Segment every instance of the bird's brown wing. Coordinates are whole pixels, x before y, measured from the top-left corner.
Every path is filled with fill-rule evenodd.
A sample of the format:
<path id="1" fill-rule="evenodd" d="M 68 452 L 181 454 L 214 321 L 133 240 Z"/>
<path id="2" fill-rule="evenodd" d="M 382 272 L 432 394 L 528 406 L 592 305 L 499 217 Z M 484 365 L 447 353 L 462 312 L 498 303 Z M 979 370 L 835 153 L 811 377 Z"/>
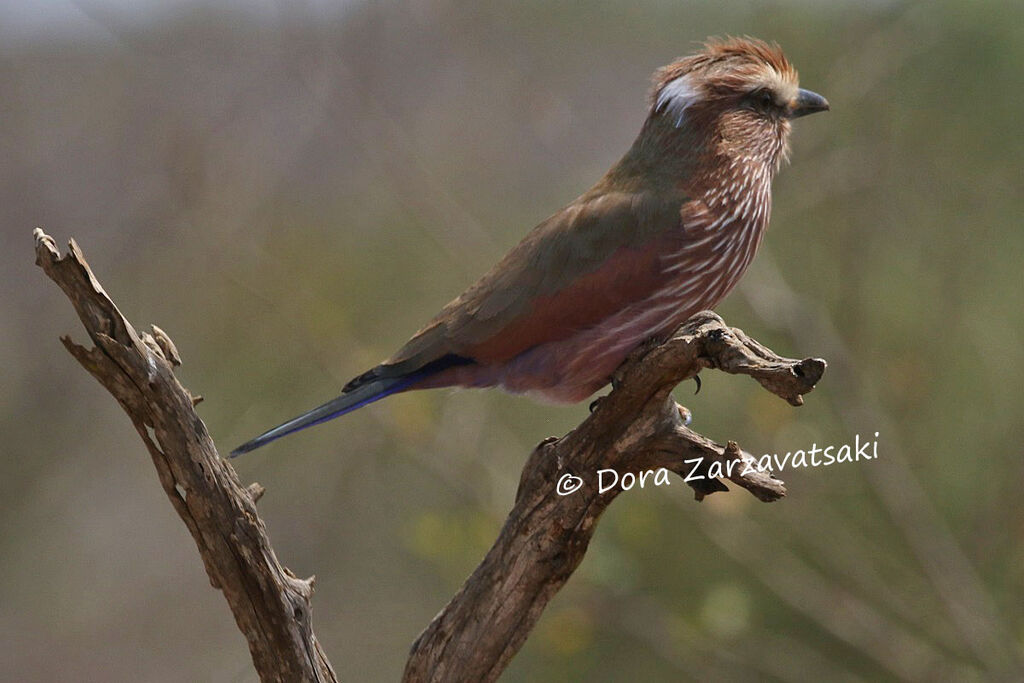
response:
<path id="1" fill-rule="evenodd" d="M 682 196 L 669 199 L 644 193 L 614 192 L 582 197 L 537 226 L 488 273 L 451 303 L 378 369 L 388 374 L 405 374 L 446 356 L 455 355 L 481 363 L 503 362 L 537 345 L 569 337 L 576 332 L 596 324 L 626 306 L 640 301 L 663 284 L 661 254 L 682 241 L 680 210 L 685 200 Z"/>

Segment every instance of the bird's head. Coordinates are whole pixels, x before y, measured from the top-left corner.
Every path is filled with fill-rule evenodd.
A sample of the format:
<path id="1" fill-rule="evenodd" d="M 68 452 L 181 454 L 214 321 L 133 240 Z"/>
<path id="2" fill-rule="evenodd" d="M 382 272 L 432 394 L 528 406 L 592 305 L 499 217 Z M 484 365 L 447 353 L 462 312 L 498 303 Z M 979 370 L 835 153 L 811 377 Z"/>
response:
<path id="1" fill-rule="evenodd" d="M 750 38 L 709 39 L 701 52 L 680 59 L 658 70 L 654 76 L 649 123 L 662 140 L 675 140 L 682 149 L 729 156 L 755 157 L 775 167 L 786 157 L 790 120 L 830 108 L 824 97 L 799 87 L 797 73 L 778 46 Z"/>

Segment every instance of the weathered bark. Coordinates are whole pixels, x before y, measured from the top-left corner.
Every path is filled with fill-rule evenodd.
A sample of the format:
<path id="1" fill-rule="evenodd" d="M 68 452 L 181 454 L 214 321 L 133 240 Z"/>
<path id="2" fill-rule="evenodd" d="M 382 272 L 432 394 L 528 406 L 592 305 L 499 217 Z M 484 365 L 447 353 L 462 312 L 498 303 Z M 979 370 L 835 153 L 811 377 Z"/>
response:
<path id="1" fill-rule="evenodd" d="M 663 469 L 680 474 L 695 491 L 698 500 L 711 493 L 728 489 L 715 474 L 720 473 L 764 502 L 774 501 L 786 494 L 783 482 L 756 468 L 753 457 L 731 442 L 724 448 L 684 426 L 684 409 L 669 397 L 674 386 L 707 367 L 756 378 L 764 387 L 797 407 L 821 377 L 827 364 L 821 359 L 790 360 L 778 356 L 711 312 L 694 315 L 667 342 L 637 350 L 617 372 L 613 391 L 598 402 L 591 416 L 566 436 L 541 442 L 525 464 L 514 505 L 493 547 L 459 592 L 414 643 L 405 673 L 405 681 L 494 681 L 525 641 L 546 605 L 581 562 L 602 512 L 622 490 L 617 487 L 599 493 L 598 471 L 611 468 L 621 475 Z M 561 492 L 556 488 L 569 477 L 579 478 Z"/>
<path id="2" fill-rule="evenodd" d="M 139 334 L 114 305 L 95 278 L 73 240 L 68 255 L 61 257 L 51 237 L 35 230 L 37 263 L 70 299 L 96 347 L 87 349 L 63 337 L 65 347 L 118 401 L 126 411 L 150 453 L 165 493 L 193 536 L 212 585 L 222 591 L 249 646 L 260 680 L 290 683 L 297 681 L 336 682 L 334 673 L 312 630 L 310 603 L 314 579 L 300 580 L 278 562 L 254 503 L 264 491 L 258 483 L 243 488 L 233 468 L 219 456 L 205 426 L 193 408 L 200 398 L 192 396 L 175 378 L 172 367 L 181 363 L 174 345 L 163 331 L 153 325 L 152 332 Z"/>
<path id="3" fill-rule="evenodd" d="M 783 359 L 708 311 L 693 316 L 667 341 L 637 349 L 617 372 L 613 388 L 581 425 L 560 439 L 547 439 L 534 450 L 524 466 L 515 503 L 493 547 L 462 588 L 415 642 L 404 674 L 404 681 L 494 681 L 520 648 L 548 602 L 581 562 L 600 515 L 622 489 L 598 490 L 598 471 L 613 469 L 621 476 L 664 469 L 682 475 L 698 498 L 727 489 L 722 479 L 734 482 L 765 502 L 785 496 L 784 484 L 769 473 L 758 471 L 751 456 L 731 441 L 725 448 L 686 428 L 683 409 L 670 398 L 670 391 L 706 367 L 753 377 L 768 390 L 798 407 L 826 370 L 823 359 Z M 232 467 L 220 457 L 193 406 L 199 401 L 177 382 L 172 367 L 181 363 L 172 342 L 158 327 L 139 335 L 102 290 L 73 241 L 68 255 L 61 258 L 51 238 L 36 230 L 37 262 L 68 295 L 96 346 L 89 350 L 63 338 L 65 346 L 116 398 L 128 414 L 150 452 L 164 490 L 195 539 L 212 584 L 222 590 L 248 643 L 257 672 L 264 681 L 334 681 L 335 675 L 312 630 L 310 616 L 311 579 L 301 581 L 278 563 L 254 504 L 263 491 L 259 484 L 242 487 Z"/>

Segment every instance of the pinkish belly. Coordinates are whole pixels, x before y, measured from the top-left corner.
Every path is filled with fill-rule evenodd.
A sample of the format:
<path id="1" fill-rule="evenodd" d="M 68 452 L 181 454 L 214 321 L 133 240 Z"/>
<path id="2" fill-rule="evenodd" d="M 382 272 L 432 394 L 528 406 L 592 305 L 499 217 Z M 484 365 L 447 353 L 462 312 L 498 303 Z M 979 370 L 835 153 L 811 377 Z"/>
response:
<path id="1" fill-rule="evenodd" d="M 632 350 L 648 339 L 669 334 L 691 315 L 706 307 L 701 300 L 691 300 L 688 306 L 674 297 L 656 299 L 626 309 L 597 325 L 568 338 L 536 346 L 499 366 L 465 366 L 447 371 L 433 381 L 428 380 L 423 386 L 500 387 L 512 393 L 530 395 L 535 398 L 556 403 L 574 403 L 586 399 L 608 383 L 612 374 Z"/>

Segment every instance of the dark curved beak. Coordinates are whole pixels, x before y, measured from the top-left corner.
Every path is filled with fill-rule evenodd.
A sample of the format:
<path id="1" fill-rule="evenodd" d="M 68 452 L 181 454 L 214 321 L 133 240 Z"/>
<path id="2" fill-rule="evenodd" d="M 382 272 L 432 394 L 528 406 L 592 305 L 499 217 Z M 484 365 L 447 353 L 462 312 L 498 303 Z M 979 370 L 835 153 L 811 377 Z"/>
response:
<path id="1" fill-rule="evenodd" d="M 822 96 L 814 92 L 799 88 L 797 97 L 791 103 L 788 109 L 788 118 L 793 119 L 822 111 L 826 111 L 830 109 L 828 101 Z"/>

